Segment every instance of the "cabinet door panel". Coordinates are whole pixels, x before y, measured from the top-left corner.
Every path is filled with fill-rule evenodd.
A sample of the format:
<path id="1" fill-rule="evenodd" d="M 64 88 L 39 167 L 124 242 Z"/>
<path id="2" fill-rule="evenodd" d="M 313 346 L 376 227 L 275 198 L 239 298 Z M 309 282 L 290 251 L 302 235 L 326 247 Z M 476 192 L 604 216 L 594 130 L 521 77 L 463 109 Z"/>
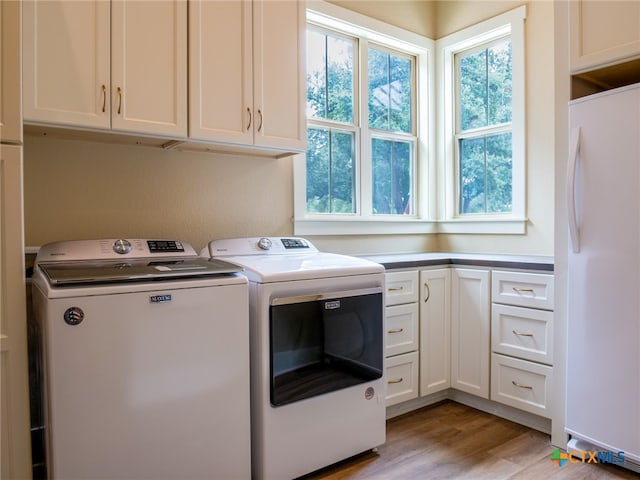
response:
<path id="1" fill-rule="evenodd" d="M 420 271 L 420 395 L 423 396 L 449 388 L 451 384 L 450 379 L 450 331 L 451 273 L 450 269 Z"/>
<path id="2" fill-rule="evenodd" d="M 112 112 L 112 128 L 120 130 L 180 137 L 187 137 L 187 4 L 182 1 L 112 2 L 112 75 L 113 83 L 111 92 Z"/>
<path id="3" fill-rule="evenodd" d="M 0 443 L 1 451 L 0 478 L 31 478 L 31 468 L 29 418 L 29 393 L 26 308 L 24 274 L 24 251 L 22 193 L 22 149 L 18 146 L 0 145 L 0 245 L 0 263 L 2 270 L 0 277 L 0 350 L 1 436 Z"/>
<path id="4" fill-rule="evenodd" d="M 218 2 L 192 1 L 189 5 L 189 136 L 197 139 L 249 144 L 253 144 L 253 125 L 256 116 L 253 109 L 252 22 L 252 2 L 247 0 Z"/>
<path id="5" fill-rule="evenodd" d="M 452 269 L 452 323 L 451 327 L 452 343 L 452 364 L 451 377 L 452 387 L 485 398 L 489 398 L 490 338 L 490 272 L 485 270 L 465 269 Z"/>
<path id="6" fill-rule="evenodd" d="M 105 100 L 110 88 L 110 2 L 98 0 L 71 2 L 67 1 L 23 2 L 23 59 L 24 121 L 55 123 L 65 125 L 110 128 L 109 102 Z"/>
<path id="7" fill-rule="evenodd" d="M 256 114 L 255 125 L 255 144 L 270 147 L 278 147 L 304 150 L 306 143 L 306 129 L 305 108 L 306 102 L 305 59 L 305 1 L 280 1 L 262 0 L 254 2 L 253 24 L 254 28 L 253 50 L 254 72 L 254 101 Z"/>
<path id="8" fill-rule="evenodd" d="M 640 57 L 640 3 L 636 1 L 598 1 L 576 0 L 569 2 L 570 14 L 571 45 L 570 60 L 572 72 L 579 72 L 606 65 L 620 62 L 627 59 Z"/>
<path id="9" fill-rule="evenodd" d="M 21 18 L 20 9 L 22 4 L 18 1 L 1 1 L 0 6 L 0 141 L 10 143 L 22 143 L 21 76 L 21 63 L 20 59 L 21 51 Z"/>

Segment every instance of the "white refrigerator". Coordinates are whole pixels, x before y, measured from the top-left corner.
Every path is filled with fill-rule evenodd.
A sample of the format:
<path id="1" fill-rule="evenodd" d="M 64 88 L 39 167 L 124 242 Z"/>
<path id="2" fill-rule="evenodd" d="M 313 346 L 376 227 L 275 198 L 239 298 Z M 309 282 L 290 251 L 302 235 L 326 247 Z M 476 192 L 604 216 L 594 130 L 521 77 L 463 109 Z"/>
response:
<path id="1" fill-rule="evenodd" d="M 569 106 L 570 131 L 571 137 L 567 176 L 567 201 L 569 228 L 567 323 L 568 327 L 566 413 L 565 431 L 570 435 L 569 450 L 613 452 L 613 456 L 602 456 L 616 462 L 624 459 L 626 468 L 640 469 L 640 99 L 640 83 L 573 100 Z"/>

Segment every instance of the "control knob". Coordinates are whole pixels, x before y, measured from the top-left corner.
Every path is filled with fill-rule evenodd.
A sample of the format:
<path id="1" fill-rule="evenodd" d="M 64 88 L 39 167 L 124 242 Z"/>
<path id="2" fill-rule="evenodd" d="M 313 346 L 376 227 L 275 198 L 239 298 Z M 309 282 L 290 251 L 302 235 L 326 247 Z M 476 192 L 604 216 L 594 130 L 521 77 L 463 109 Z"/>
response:
<path id="1" fill-rule="evenodd" d="M 113 246 L 113 250 L 115 253 L 122 254 L 127 254 L 131 252 L 132 248 L 132 246 L 130 242 L 124 239 L 119 239 L 114 242 Z"/>
<path id="2" fill-rule="evenodd" d="M 260 249 L 265 250 L 270 250 L 272 246 L 272 242 L 269 238 L 263 237 L 264 238 L 260 238 L 257 244 Z"/>

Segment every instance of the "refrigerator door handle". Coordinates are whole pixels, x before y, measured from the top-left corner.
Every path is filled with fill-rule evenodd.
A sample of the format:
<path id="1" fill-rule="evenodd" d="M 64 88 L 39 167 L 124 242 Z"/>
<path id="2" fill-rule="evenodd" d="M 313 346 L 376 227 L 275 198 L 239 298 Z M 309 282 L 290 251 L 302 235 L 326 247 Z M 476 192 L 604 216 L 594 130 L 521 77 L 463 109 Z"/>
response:
<path id="1" fill-rule="evenodd" d="M 567 190 L 568 225 L 572 250 L 575 254 L 580 252 L 579 232 L 577 221 L 575 198 L 576 181 L 575 177 L 579 151 L 580 137 L 580 127 L 572 128 L 571 137 L 571 148 L 567 171 Z"/>

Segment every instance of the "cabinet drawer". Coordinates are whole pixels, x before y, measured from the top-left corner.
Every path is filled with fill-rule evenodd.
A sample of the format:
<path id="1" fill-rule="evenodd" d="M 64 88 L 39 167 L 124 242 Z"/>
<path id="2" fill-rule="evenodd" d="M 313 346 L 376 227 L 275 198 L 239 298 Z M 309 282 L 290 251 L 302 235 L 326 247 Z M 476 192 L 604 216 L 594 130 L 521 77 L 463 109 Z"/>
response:
<path id="1" fill-rule="evenodd" d="M 492 361 L 491 399 L 498 402 L 535 414 L 548 418 L 551 418 L 550 407 L 550 394 L 553 371 L 552 367 L 500 355 L 493 353 Z"/>
<path id="2" fill-rule="evenodd" d="M 553 275 L 522 272 L 513 272 L 494 270 L 492 277 L 492 301 L 496 303 L 535 308 L 553 310 Z"/>
<path id="3" fill-rule="evenodd" d="M 387 385 L 386 406 L 397 404 L 418 397 L 418 352 L 412 352 L 406 354 L 394 356 L 386 359 L 386 377 Z"/>
<path id="4" fill-rule="evenodd" d="M 386 305 L 394 305 L 414 302 L 418 302 L 418 271 L 401 271 L 397 272 L 387 272 L 385 276 L 386 287 L 385 302 Z"/>
<path id="5" fill-rule="evenodd" d="M 386 332 L 385 356 L 391 356 L 406 353 L 417 350 L 419 338 L 418 331 L 418 307 L 417 303 L 402 305 L 398 305 L 387 307 L 385 312 Z"/>
<path id="6" fill-rule="evenodd" d="M 492 304 L 492 321 L 491 338 L 492 348 L 494 352 L 517 357 L 528 360 L 549 364 L 553 364 L 553 329 L 552 324 L 553 312 L 505 305 Z"/>

